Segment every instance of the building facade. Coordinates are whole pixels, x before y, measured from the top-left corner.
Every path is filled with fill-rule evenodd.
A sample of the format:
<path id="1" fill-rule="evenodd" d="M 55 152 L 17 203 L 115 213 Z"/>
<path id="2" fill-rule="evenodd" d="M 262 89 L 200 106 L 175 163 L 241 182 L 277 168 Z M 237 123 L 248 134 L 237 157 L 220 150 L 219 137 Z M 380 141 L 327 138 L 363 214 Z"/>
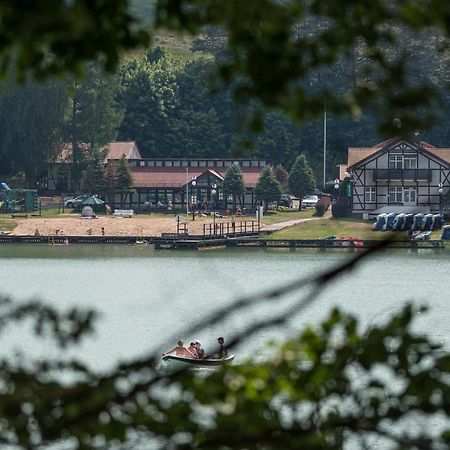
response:
<path id="1" fill-rule="evenodd" d="M 382 212 L 428 212 L 437 213 L 441 211 L 442 197 L 448 193 L 450 185 L 450 148 L 437 148 L 428 143 L 421 141 L 398 139 L 391 139 L 371 147 L 348 149 L 348 157 L 347 172 L 352 182 L 352 212 L 354 216 L 369 218 L 369 217 Z"/>
<path id="2" fill-rule="evenodd" d="M 233 205 L 233 198 L 224 194 L 222 186 L 226 171 L 235 163 L 239 165 L 242 173 L 246 193 L 236 199 L 237 206 L 244 208 L 253 208 L 257 205 L 254 190 L 262 170 L 268 163 L 266 160 L 258 160 L 247 158 L 142 158 L 135 142 L 113 142 L 106 149 L 105 164 L 117 164 L 124 154 L 128 161 L 133 175 L 135 192 L 129 193 L 117 193 L 106 199 L 109 203 L 125 208 L 141 210 L 148 207 L 154 207 L 158 205 L 169 206 L 178 209 L 194 207 L 198 209 L 207 209 L 211 208 L 226 209 Z M 80 191 L 80 187 L 75 185 L 71 176 L 72 162 L 70 156 L 70 147 L 66 145 L 57 160 L 49 165 L 48 184 L 48 189 L 59 193 Z"/>

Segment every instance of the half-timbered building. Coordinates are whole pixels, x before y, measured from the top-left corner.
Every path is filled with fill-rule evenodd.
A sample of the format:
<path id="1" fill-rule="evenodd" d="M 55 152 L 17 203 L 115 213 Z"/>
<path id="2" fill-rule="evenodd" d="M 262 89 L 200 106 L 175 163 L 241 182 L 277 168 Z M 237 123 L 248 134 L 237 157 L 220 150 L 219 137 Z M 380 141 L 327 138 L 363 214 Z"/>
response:
<path id="1" fill-rule="evenodd" d="M 170 205 L 174 208 L 183 209 L 188 205 L 200 208 L 211 208 L 227 209 L 233 205 L 233 197 L 225 195 L 222 186 L 226 171 L 235 163 L 239 165 L 243 178 L 245 193 L 237 198 L 237 205 L 243 208 L 255 208 L 257 203 L 254 191 L 262 170 L 268 164 L 267 160 L 246 158 L 142 158 L 136 143 L 132 142 L 111 142 L 105 149 L 105 164 L 112 164 L 117 165 L 123 155 L 128 161 L 133 176 L 134 192 L 127 194 L 113 194 L 106 200 L 113 205 L 118 205 L 132 209 L 140 210 L 146 205 L 154 206 L 159 204 Z M 47 186 L 49 191 L 58 192 L 80 192 L 80 186 L 72 178 L 72 150 L 70 144 L 64 144 L 55 161 L 49 163 L 48 170 Z M 86 151 L 86 159 L 89 159 L 89 146 L 83 144 L 82 148 Z"/>
<path id="2" fill-rule="evenodd" d="M 371 147 L 357 148 L 349 148 L 347 169 L 352 181 L 352 212 L 354 216 L 368 218 L 383 212 L 407 213 L 424 212 L 439 213 L 443 196 L 448 193 L 450 185 L 450 148 L 438 148 L 428 143 L 414 139 L 408 140 L 394 138 Z"/>

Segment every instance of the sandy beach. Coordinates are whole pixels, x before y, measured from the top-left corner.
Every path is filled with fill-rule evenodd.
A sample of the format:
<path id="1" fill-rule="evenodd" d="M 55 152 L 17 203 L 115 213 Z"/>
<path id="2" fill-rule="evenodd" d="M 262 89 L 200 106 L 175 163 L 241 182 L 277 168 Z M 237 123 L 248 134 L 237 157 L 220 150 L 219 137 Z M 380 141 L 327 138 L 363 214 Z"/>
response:
<path id="1" fill-rule="evenodd" d="M 104 234 L 108 236 L 161 236 L 161 233 L 176 233 L 176 222 L 173 216 L 169 218 L 161 217 L 147 217 L 117 218 L 101 216 L 95 219 L 83 219 L 79 217 L 67 216 L 59 218 L 17 218 L 17 227 L 10 233 L 14 235 L 35 235 L 37 229 L 40 235 L 54 235 L 58 234 L 70 236 L 103 235 L 102 228 L 104 229 Z M 190 234 L 201 234 L 205 221 L 198 220 L 194 221 L 189 221 L 188 228 Z"/>

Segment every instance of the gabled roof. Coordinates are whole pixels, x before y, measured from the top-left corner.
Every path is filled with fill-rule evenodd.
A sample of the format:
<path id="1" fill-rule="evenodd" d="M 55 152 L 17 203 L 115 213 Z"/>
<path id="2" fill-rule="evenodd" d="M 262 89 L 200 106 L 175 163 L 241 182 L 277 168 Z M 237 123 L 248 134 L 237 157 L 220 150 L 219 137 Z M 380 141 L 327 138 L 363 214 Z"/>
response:
<path id="1" fill-rule="evenodd" d="M 186 177 L 186 169 L 183 167 L 133 167 L 132 169 L 134 180 L 134 184 L 136 188 L 156 187 L 179 188 L 184 188 L 187 182 L 192 180 L 192 178 L 198 178 L 204 175 L 208 172 L 217 178 L 222 181 L 226 172 L 227 168 L 221 170 L 217 169 L 189 168 L 188 181 Z M 241 168 L 245 187 L 255 187 L 259 179 L 262 168 Z"/>
<path id="2" fill-rule="evenodd" d="M 112 142 L 102 149 L 106 151 L 105 162 L 108 160 L 116 160 L 121 159 L 123 154 L 128 159 L 141 159 L 141 156 L 136 144 L 135 141 L 119 141 L 115 142 Z M 72 163 L 72 143 L 62 143 L 55 159 L 53 162 L 60 163 Z M 80 143 L 79 146 L 82 151 L 87 154 L 90 154 L 90 144 L 84 143 Z"/>
<path id="3" fill-rule="evenodd" d="M 377 153 L 386 150 L 402 140 L 403 139 L 393 138 L 370 147 L 359 147 L 355 148 L 351 147 L 348 150 L 348 169 L 350 170 L 355 166 L 362 163 Z M 424 141 L 422 141 L 416 144 L 410 143 L 412 145 L 417 147 L 425 153 L 431 154 L 439 159 L 443 162 L 450 165 L 450 148 L 438 148 Z"/>
<path id="4" fill-rule="evenodd" d="M 141 156 L 136 144 L 135 141 L 116 141 L 118 142 L 113 142 L 109 144 L 108 148 L 107 159 L 112 160 L 116 160 L 121 159 L 124 154 L 127 159 L 141 159 Z"/>

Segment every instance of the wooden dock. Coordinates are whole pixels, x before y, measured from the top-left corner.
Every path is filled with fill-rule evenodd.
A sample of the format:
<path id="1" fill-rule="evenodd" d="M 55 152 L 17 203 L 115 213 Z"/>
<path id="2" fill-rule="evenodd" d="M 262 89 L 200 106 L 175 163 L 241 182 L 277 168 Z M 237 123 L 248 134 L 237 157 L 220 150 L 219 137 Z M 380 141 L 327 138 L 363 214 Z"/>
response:
<path id="1" fill-rule="evenodd" d="M 306 240 L 294 239 L 267 239 L 253 235 L 245 236 L 235 236 L 237 235 L 212 237 L 206 236 L 178 236 L 175 234 L 158 237 L 146 236 L 135 237 L 131 236 L 30 236 L 0 235 L 0 244 L 45 244 L 49 245 L 82 244 L 136 245 L 149 244 L 153 245 L 155 249 L 198 250 L 203 250 L 217 248 L 237 248 L 296 249 L 365 249 L 372 248 L 378 245 L 380 241 L 376 240 L 337 240 L 315 239 Z M 388 242 L 387 248 L 406 249 L 444 249 L 446 241 L 438 240 L 419 241 L 411 240 L 397 240 Z"/>

